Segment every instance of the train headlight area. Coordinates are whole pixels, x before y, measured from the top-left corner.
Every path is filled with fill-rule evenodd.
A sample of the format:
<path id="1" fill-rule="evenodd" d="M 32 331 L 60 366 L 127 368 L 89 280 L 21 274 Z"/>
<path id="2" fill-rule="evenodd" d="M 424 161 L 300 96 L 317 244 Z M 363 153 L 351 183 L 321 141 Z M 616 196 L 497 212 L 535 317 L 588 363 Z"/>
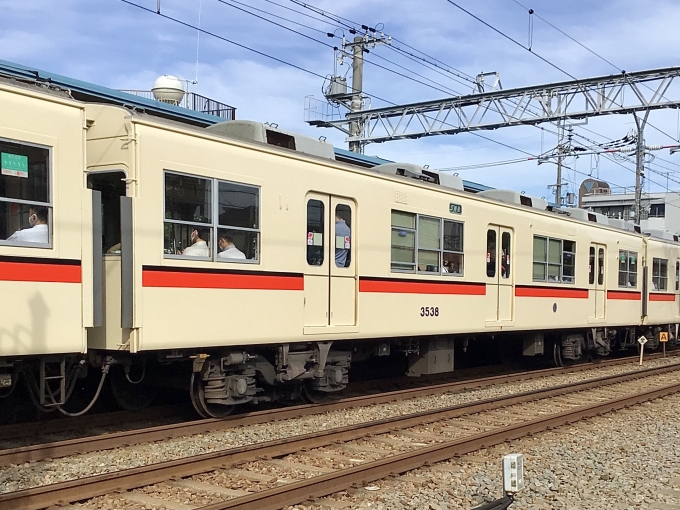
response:
<path id="1" fill-rule="evenodd" d="M 635 349 L 652 350 L 677 345 L 680 316 L 680 245 L 673 236 L 648 235 L 583 210 L 556 210 L 543 200 L 501 190 L 467 193 L 460 179 L 411 164 L 387 163 L 370 169 L 336 160 L 330 144 L 254 122 L 227 121 L 209 127 L 156 117 L 118 105 L 76 101 L 65 90 L 0 77 L 0 103 L 7 114 L 0 119 L 0 292 L 4 297 L 0 323 L 0 405 L 12 408 L 33 401 L 39 410 L 62 409 L 80 413 L 101 390 L 128 410 L 146 406 L 166 387 L 188 392 L 199 415 L 224 416 L 237 406 L 304 397 L 313 403 L 345 388 L 353 374 L 427 375 L 449 372 L 474 360 L 542 359 L 560 365 Z M 635 341 L 642 335 L 649 340 L 643 347 Z"/>

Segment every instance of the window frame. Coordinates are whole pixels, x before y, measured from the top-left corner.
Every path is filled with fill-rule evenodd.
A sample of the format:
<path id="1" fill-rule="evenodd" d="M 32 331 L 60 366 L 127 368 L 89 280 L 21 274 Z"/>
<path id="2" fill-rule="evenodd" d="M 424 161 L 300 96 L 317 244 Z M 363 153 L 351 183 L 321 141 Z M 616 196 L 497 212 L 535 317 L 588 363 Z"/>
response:
<path id="1" fill-rule="evenodd" d="M 163 172 L 163 181 L 162 185 L 163 191 L 162 211 L 163 225 L 163 244 L 165 244 L 165 224 L 173 224 L 191 226 L 199 228 L 205 228 L 210 230 L 210 257 L 200 257 L 187 255 L 166 253 L 163 247 L 163 258 L 171 260 L 185 260 L 222 263 L 251 264 L 260 265 L 262 257 L 261 235 L 262 227 L 261 221 L 262 213 L 262 187 L 258 185 L 228 180 L 215 177 L 210 177 L 177 171 L 165 168 Z M 211 185 L 210 197 L 211 201 L 210 208 L 211 217 L 209 223 L 204 223 L 192 221 L 165 218 L 166 210 L 166 177 L 169 174 L 210 181 Z M 250 228 L 221 225 L 219 221 L 219 186 L 220 182 L 258 189 L 258 195 L 257 229 Z M 255 233 L 257 238 L 257 251 L 254 259 L 242 259 L 218 258 L 218 242 L 219 230 L 235 230 Z"/>
<path id="2" fill-rule="evenodd" d="M 637 251 L 629 250 L 619 250 L 619 260 L 618 275 L 619 273 L 618 287 L 623 288 L 633 288 L 637 289 L 638 273 L 637 269 L 638 265 L 637 261 L 639 256 Z M 631 255 L 634 255 L 636 259 L 636 268 L 633 273 L 630 269 L 630 259 Z M 624 270 L 621 269 L 621 257 L 623 255 L 625 256 L 626 264 L 626 269 Z M 630 281 L 630 277 L 631 273 L 635 275 L 635 285 L 629 285 Z M 621 276 L 625 274 L 625 280 L 626 284 L 622 285 L 621 282 Z"/>
<path id="3" fill-rule="evenodd" d="M 390 209 L 390 272 L 395 273 L 460 277 L 464 277 L 464 265 L 465 255 L 464 248 L 465 222 L 426 214 L 422 214 L 398 209 Z M 422 249 L 422 251 L 438 253 L 438 271 L 420 271 L 418 267 L 419 253 L 421 249 L 419 244 L 420 224 L 421 217 L 427 219 L 435 220 L 439 221 L 439 246 L 438 251 L 428 247 Z M 393 231 L 403 230 L 414 234 L 414 258 L 413 269 L 401 269 L 393 267 L 395 262 L 392 258 L 392 252 L 393 246 L 391 241 Z M 444 226 L 447 221 L 461 226 L 461 251 L 449 250 L 444 248 Z M 443 258 L 445 253 L 448 254 L 460 255 L 461 263 L 459 272 L 443 272 Z M 414 219 L 414 228 L 395 226 L 392 222 L 392 215 L 394 212 L 411 215 Z M 404 265 L 411 263 L 399 262 L 395 263 Z"/>
<path id="4" fill-rule="evenodd" d="M 668 259 L 653 257 L 652 270 L 652 291 L 668 291 L 668 286 L 667 282 L 668 278 Z M 665 262 L 665 276 L 661 276 L 661 262 Z M 657 286 L 655 290 L 654 288 L 655 282 Z M 661 284 L 663 281 L 663 287 Z"/>
<path id="5" fill-rule="evenodd" d="M 575 285 L 576 281 L 576 261 L 577 249 L 575 240 L 551 237 L 546 235 L 534 234 L 532 240 L 532 282 L 541 282 L 553 284 L 558 284 Z M 566 277 L 573 279 L 570 281 L 565 281 L 564 270 L 564 253 L 572 254 L 574 263 L 573 266 L 575 275 Z M 545 260 L 536 260 L 535 247 L 533 241 L 537 238 L 546 240 Z M 560 246 L 559 253 L 559 263 L 554 262 L 550 262 L 550 248 L 551 242 L 559 242 Z M 550 266 L 559 266 L 559 280 L 550 280 L 549 270 Z M 543 274 L 546 276 L 542 279 L 536 278 L 534 274 L 534 264 L 541 264 L 544 269 Z M 565 241 L 573 244 L 573 251 L 565 251 Z"/>
<path id="6" fill-rule="evenodd" d="M 54 205 L 53 180 L 53 157 L 54 151 L 53 147 L 37 143 L 13 139 L 4 137 L 0 137 L 0 143 L 3 142 L 31 147 L 39 149 L 47 150 L 47 170 L 48 202 L 33 201 L 20 199 L 13 199 L 0 196 L 0 202 L 18 204 L 22 206 L 39 206 L 48 208 L 48 243 L 21 242 L 4 240 L 0 240 L 0 246 L 23 247 L 42 249 L 52 249 L 54 245 L 53 212 Z"/>

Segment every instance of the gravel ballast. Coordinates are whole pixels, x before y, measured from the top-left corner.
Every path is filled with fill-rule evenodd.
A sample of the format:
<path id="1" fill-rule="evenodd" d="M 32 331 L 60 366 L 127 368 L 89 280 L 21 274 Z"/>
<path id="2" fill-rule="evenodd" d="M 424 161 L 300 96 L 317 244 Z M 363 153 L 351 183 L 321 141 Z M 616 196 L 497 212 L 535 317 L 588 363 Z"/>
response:
<path id="1" fill-rule="evenodd" d="M 638 366 L 632 364 L 605 368 L 594 366 L 593 370 L 530 381 L 498 385 L 494 387 L 414 399 L 397 402 L 341 411 L 272 423 L 236 428 L 156 443 L 145 444 L 52 460 L 6 467 L 0 470 L 0 492 L 8 492 L 110 472 L 210 452 L 339 427 L 455 405 L 482 399 L 508 395 L 551 386 L 577 382 L 635 370 Z M 648 361 L 644 368 L 676 363 L 674 358 Z"/>
<path id="2" fill-rule="evenodd" d="M 674 395 L 648 403 L 487 449 L 426 468 L 415 470 L 396 478 L 373 482 L 363 488 L 342 492 L 319 500 L 317 504 L 294 506 L 290 510 L 318 510 L 334 508 L 385 510 L 429 509 L 433 510 L 470 509 L 501 497 L 502 487 L 501 458 L 508 453 L 524 453 L 525 489 L 519 493 L 510 510 L 566 509 L 571 510 L 630 510 L 635 509 L 680 510 L 680 395 Z"/>

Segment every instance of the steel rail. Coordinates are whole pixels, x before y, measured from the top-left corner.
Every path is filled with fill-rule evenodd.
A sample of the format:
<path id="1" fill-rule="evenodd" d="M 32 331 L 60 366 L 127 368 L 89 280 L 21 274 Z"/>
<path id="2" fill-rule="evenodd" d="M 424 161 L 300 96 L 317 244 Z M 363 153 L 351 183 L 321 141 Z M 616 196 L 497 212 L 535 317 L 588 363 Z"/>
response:
<path id="1" fill-rule="evenodd" d="M 376 394 L 371 394 L 345 398 L 334 402 L 318 405 L 301 405 L 247 413 L 222 419 L 204 419 L 78 438 L 14 448 L 0 449 L 0 467 L 28 462 L 59 458 L 148 442 L 160 441 L 195 434 L 202 434 L 235 427 L 252 425 L 351 408 L 392 402 L 406 399 L 491 386 L 498 384 L 530 380 L 561 374 L 591 370 L 595 367 L 614 366 L 629 362 L 628 357 L 620 360 L 608 360 L 597 365 L 588 364 L 515 373 L 460 381 L 446 382 L 415 388 L 402 389 Z"/>
<path id="2" fill-rule="evenodd" d="M 568 384 L 546 389 L 534 390 L 506 397 L 500 397 L 402 416 L 313 433 L 225 450 L 99 475 L 4 494 L 0 494 L 0 510 L 13 510 L 19 508 L 26 510 L 39 510 L 58 504 L 64 504 L 87 499 L 113 492 L 127 490 L 157 483 L 174 478 L 185 477 L 263 458 L 280 457 L 307 449 L 322 447 L 337 442 L 341 443 L 372 435 L 396 431 L 401 429 L 512 405 L 558 396 L 680 370 L 677 364 L 643 370 L 637 372 L 599 378 L 575 384 Z"/>
<path id="3" fill-rule="evenodd" d="M 84 417 L 64 417 L 39 421 L 20 423 L 0 426 L 0 441 L 7 441 L 41 435 L 45 435 L 64 432 L 83 427 L 83 422 L 87 421 L 87 427 L 97 427 L 114 426 L 122 422 L 137 421 L 142 421 L 186 415 L 190 405 L 171 405 L 155 407 L 141 411 L 114 411 L 88 415 Z"/>
<path id="4" fill-rule="evenodd" d="M 289 484 L 250 495 L 203 507 L 199 510 L 275 510 L 338 492 L 358 483 L 365 483 L 392 476 L 478 450 L 571 423 L 667 396 L 680 391 L 680 382 L 656 389 L 601 403 L 582 407 L 515 425 L 510 425 L 487 432 L 454 440 L 364 464 L 332 473 Z"/>
<path id="5" fill-rule="evenodd" d="M 415 388 L 397 390 L 383 393 L 344 398 L 334 402 L 318 405 L 308 404 L 247 413 L 223 419 L 204 419 L 86 437 L 21 447 L 0 450 L 0 467 L 16 464 L 59 458 L 137 444 L 166 440 L 196 434 L 201 434 L 243 426 L 247 426 L 352 408 L 386 403 L 425 396 L 435 395 L 521 381 L 532 380 L 555 375 L 592 370 L 597 367 L 614 366 L 630 362 L 630 360 L 611 360 L 597 365 L 588 364 L 500 375 L 484 378 L 442 383 Z"/>

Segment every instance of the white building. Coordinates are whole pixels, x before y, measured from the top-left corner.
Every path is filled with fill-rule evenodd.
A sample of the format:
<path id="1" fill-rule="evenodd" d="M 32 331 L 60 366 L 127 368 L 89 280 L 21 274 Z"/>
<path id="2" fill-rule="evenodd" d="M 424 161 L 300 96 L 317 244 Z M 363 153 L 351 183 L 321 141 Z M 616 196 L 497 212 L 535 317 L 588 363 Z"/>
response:
<path id="1" fill-rule="evenodd" d="M 599 180 L 593 185 L 586 180 L 581 186 L 579 197 L 579 203 L 580 207 L 600 213 L 612 218 L 635 221 L 635 195 L 634 190 L 622 193 L 613 193 L 607 186 L 598 186 Z M 643 193 L 642 198 L 642 215 L 640 219 L 640 226 L 642 231 L 659 230 L 665 230 L 680 235 L 680 193 L 670 192 L 661 193 Z"/>

